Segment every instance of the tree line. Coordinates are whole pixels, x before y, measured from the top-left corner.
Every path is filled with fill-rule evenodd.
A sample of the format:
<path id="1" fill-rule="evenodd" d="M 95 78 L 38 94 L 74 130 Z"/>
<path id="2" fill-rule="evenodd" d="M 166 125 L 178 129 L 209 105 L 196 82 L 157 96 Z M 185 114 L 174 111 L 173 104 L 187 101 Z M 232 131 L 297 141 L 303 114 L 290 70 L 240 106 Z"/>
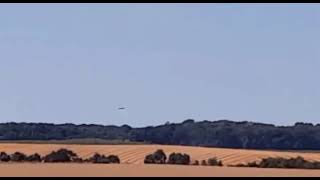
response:
<path id="1" fill-rule="evenodd" d="M 307 123 L 297 123 L 292 126 L 277 126 L 270 124 L 256 123 L 244 121 L 245 122 L 235 122 L 226 120 L 214 121 L 204 121 L 198 122 L 190 119 L 180 123 L 168 123 L 158 126 L 152 126 L 141 128 L 134 128 L 127 125 L 119 126 L 108 126 L 88 124 L 77 125 L 73 124 L 63 124 L 33 123 L 0 123 L 0 142 L 6 140 L 58 140 L 79 139 L 94 138 L 106 140 L 115 140 L 133 142 L 144 142 L 153 144 L 176 145 L 212 147 L 233 148 L 256 149 L 300 150 L 320 150 L 320 124 L 315 125 Z"/>

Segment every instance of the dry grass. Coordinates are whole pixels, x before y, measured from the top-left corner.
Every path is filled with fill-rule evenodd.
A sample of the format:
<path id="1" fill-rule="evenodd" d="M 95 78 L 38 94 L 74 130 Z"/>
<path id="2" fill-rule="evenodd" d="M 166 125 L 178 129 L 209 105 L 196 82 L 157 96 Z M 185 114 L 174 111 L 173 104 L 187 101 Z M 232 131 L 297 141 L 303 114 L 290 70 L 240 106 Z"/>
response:
<path id="1" fill-rule="evenodd" d="M 302 177 L 306 176 L 311 177 L 320 177 L 320 171 L 304 170 L 271 169 L 242 168 L 222 167 L 212 167 L 190 166 L 178 166 L 166 165 L 162 166 L 156 165 L 116 165 L 76 164 L 0 164 L 1 173 L 0 174 L 1 177 L 10 177 L 14 176 L 23 177 L 62 177 L 127 177 L 150 177 L 148 176 L 157 177 L 231 177 Z"/>
<path id="2" fill-rule="evenodd" d="M 220 160 L 222 160 L 225 165 L 233 165 L 242 163 L 246 163 L 254 161 L 258 161 L 263 158 L 272 157 L 282 157 L 287 158 L 300 156 L 304 158 L 309 161 L 320 161 L 320 153 L 307 153 L 291 152 L 269 151 L 243 150 L 230 149 L 212 148 L 191 147 L 175 146 L 151 145 L 72 145 L 50 144 L 0 144 L 0 151 L 4 151 L 8 153 L 13 153 L 17 151 L 22 152 L 26 154 L 32 154 L 36 152 L 42 155 L 47 154 L 54 150 L 62 148 L 66 148 L 76 152 L 79 156 L 83 158 L 87 158 L 91 156 L 95 153 L 105 154 L 107 155 L 111 154 L 118 155 L 120 158 L 122 163 L 127 164 L 143 164 L 144 159 L 147 154 L 151 154 L 158 149 L 163 149 L 167 155 L 173 152 L 181 152 L 189 154 L 193 160 L 206 160 L 209 158 L 216 157 Z"/>
<path id="3" fill-rule="evenodd" d="M 167 155 L 173 152 L 180 152 L 189 154 L 193 160 L 203 160 L 215 157 L 223 161 L 224 165 L 232 165 L 254 161 L 258 161 L 263 158 L 270 157 L 282 157 L 287 158 L 301 156 L 307 160 L 312 161 L 320 161 L 320 153 L 313 153 L 285 152 L 273 151 L 238 150 L 232 149 L 210 148 L 193 147 L 150 145 L 72 145 L 50 144 L 0 144 L 0 151 L 4 151 L 8 153 L 12 153 L 18 151 L 28 154 L 38 153 L 44 155 L 60 148 L 67 148 L 77 153 L 80 157 L 85 158 L 92 156 L 96 152 L 107 155 L 114 154 L 119 156 L 122 164 L 118 165 L 103 165 L 81 164 L 4 164 L 0 164 L 0 176 L 290 176 L 320 176 L 320 170 L 297 170 L 275 169 L 238 168 L 226 167 L 181 166 L 163 165 L 144 165 L 143 162 L 146 155 L 152 153 L 158 149 L 163 149 Z"/>

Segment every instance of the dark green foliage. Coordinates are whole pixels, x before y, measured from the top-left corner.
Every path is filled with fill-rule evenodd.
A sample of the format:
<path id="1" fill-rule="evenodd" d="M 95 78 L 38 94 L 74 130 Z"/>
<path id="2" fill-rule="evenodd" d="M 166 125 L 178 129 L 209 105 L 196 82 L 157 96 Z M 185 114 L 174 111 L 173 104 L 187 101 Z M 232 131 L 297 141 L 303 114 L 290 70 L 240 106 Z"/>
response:
<path id="1" fill-rule="evenodd" d="M 209 166 L 223 166 L 223 165 L 222 161 L 220 161 L 216 158 L 209 158 L 211 159 L 207 159 L 209 160 L 207 161 Z"/>
<path id="2" fill-rule="evenodd" d="M 174 153 L 170 154 L 168 161 L 165 160 L 167 160 L 167 156 L 166 155 L 163 151 L 164 150 L 157 150 L 155 153 L 147 155 L 145 158 L 144 163 L 147 164 L 168 164 L 185 165 L 189 165 L 191 160 L 189 159 L 191 159 L 189 155 L 185 154 L 178 153 Z M 197 162 L 198 164 L 200 163 L 198 162 Z"/>
<path id="3" fill-rule="evenodd" d="M 88 163 L 89 162 L 97 164 L 119 164 L 120 162 L 120 158 L 118 156 L 112 155 L 108 156 L 108 157 L 104 155 L 98 154 L 100 153 L 95 153 L 92 157 L 88 159 Z"/>
<path id="4" fill-rule="evenodd" d="M 65 149 L 61 149 L 57 151 L 54 151 L 44 157 L 44 162 L 49 163 L 66 162 L 72 162 L 73 160 L 78 158 L 77 154 L 72 151 Z"/>
<path id="5" fill-rule="evenodd" d="M 120 158 L 118 156 L 114 155 L 111 155 L 107 157 L 110 161 L 110 163 L 115 164 L 120 164 Z"/>
<path id="6" fill-rule="evenodd" d="M 98 154 L 100 153 L 95 153 L 92 157 L 87 160 L 87 162 L 89 162 L 97 164 L 119 164 L 120 162 L 120 158 L 118 156 L 112 155 L 111 155 L 107 157 L 104 155 Z"/>
<path id="7" fill-rule="evenodd" d="M 11 155 L 11 161 L 16 162 L 22 162 L 26 161 L 27 157 L 25 154 L 19 152 L 15 152 L 15 153 Z"/>
<path id="8" fill-rule="evenodd" d="M 320 169 L 320 162 L 312 162 L 308 161 L 301 157 L 297 157 L 295 158 L 288 158 L 290 159 L 282 158 L 268 158 L 262 159 L 262 161 L 258 163 L 259 162 L 251 162 L 247 164 L 241 164 L 235 166 L 237 167 L 248 167 L 267 168 L 283 168 L 306 169 Z"/>
<path id="9" fill-rule="evenodd" d="M 27 157 L 26 160 L 26 161 L 31 162 L 41 162 L 42 160 L 41 156 L 39 154 L 35 153 L 36 154 L 33 154 Z"/>
<path id="10" fill-rule="evenodd" d="M 166 163 L 166 159 L 167 159 L 166 155 L 163 150 L 158 150 L 154 153 L 146 156 L 144 162 L 146 164 L 164 164 Z"/>
<path id="11" fill-rule="evenodd" d="M 168 164 L 184 165 L 189 165 L 190 163 L 190 156 L 187 154 L 175 153 L 171 153 L 173 154 L 170 154 L 168 162 Z"/>
<path id="12" fill-rule="evenodd" d="M 153 154 L 150 154 L 146 156 L 144 160 L 144 163 L 147 164 L 156 164 L 154 159 Z"/>
<path id="13" fill-rule="evenodd" d="M 62 148 L 63 149 L 59 149 L 57 152 L 57 153 L 64 154 L 68 155 L 70 158 L 77 157 L 77 154 L 70 150 Z"/>
<path id="14" fill-rule="evenodd" d="M 89 162 L 99 164 L 109 164 L 110 162 L 110 160 L 104 155 L 102 155 L 97 153 L 92 156 L 94 157 L 89 158 Z"/>
<path id="15" fill-rule="evenodd" d="M 0 153 L 0 161 L 3 162 L 10 162 L 8 161 L 17 162 L 40 162 L 44 161 L 46 163 L 64 163 L 68 162 L 79 163 L 84 163 L 86 162 L 91 163 L 112 164 L 118 164 L 120 163 L 120 159 L 119 157 L 115 155 L 111 155 L 107 157 L 104 155 L 97 154 L 97 153 L 92 157 L 86 160 L 82 160 L 84 159 L 78 157 L 77 154 L 70 150 L 66 149 L 60 149 L 57 151 L 53 151 L 42 159 L 40 155 L 36 153 L 29 156 L 26 156 L 25 154 L 18 152 L 16 152 L 10 156 L 7 153 L 3 152 Z"/>
<path id="16" fill-rule="evenodd" d="M 106 140 L 119 140 L 119 142 L 129 141 L 134 142 L 149 142 L 154 144 L 185 145 L 211 147 L 236 148 L 257 149 L 273 149 L 286 150 L 290 149 L 297 150 L 320 150 L 320 125 L 316 125 L 304 123 L 297 123 L 293 126 L 281 127 L 261 123 L 243 122 L 234 122 L 226 120 L 222 120 L 213 122 L 208 121 L 198 122 L 189 119 L 181 123 L 167 123 L 161 126 L 141 128 L 132 128 L 128 125 L 120 126 L 83 125 L 65 124 L 59 125 L 38 123 L 8 123 L 0 124 L 0 140 L 59 140 L 95 138 Z"/>
<path id="17" fill-rule="evenodd" d="M 0 161 L 3 162 L 8 162 L 12 159 L 11 158 L 7 153 L 3 152 L 1 152 L 0 155 Z"/>

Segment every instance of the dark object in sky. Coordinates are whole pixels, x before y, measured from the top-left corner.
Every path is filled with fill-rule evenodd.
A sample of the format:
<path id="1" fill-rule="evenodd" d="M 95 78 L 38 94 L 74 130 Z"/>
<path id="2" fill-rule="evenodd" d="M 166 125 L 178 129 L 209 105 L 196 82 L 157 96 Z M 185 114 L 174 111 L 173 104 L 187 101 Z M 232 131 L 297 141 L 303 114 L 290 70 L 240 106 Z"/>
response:
<path id="1" fill-rule="evenodd" d="M 119 107 L 121 108 L 118 108 L 118 110 L 125 110 L 127 108 L 123 107 Z"/>

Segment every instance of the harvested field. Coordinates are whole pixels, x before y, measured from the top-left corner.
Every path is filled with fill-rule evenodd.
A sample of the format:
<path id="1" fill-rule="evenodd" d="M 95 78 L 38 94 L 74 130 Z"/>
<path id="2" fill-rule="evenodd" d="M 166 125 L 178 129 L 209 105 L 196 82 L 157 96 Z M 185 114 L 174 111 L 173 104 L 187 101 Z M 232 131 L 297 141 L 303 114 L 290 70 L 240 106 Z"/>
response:
<path id="1" fill-rule="evenodd" d="M 224 165 L 231 165 L 255 161 L 259 161 L 261 158 L 272 157 L 294 157 L 301 156 L 310 161 L 320 161 L 320 154 L 315 152 L 310 153 L 302 152 L 259 151 L 255 150 L 242 150 L 214 148 L 189 147 L 177 146 L 151 145 L 83 145 L 39 144 L 0 144 L 0 151 L 4 151 L 8 153 L 12 153 L 18 151 L 28 154 L 38 153 L 44 155 L 61 148 L 67 148 L 77 153 L 80 157 L 85 158 L 92 156 L 96 152 L 107 155 L 113 154 L 119 156 L 121 160 L 121 165 L 89 164 L 67 164 L 61 163 L 57 164 L 23 163 L 0 163 L 0 176 L 320 176 L 320 170 L 277 169 L 240 168 L 230 167 L 187 166 L 165 165 L 145 165 L 143 162 L 146 155 L 152 153 L 158 149 L 163 149 L 167 155 L 173 152 L 180 152 L 190 154 L 192 161 L 197 160 L 201 161 L 208 158 L 215 157 L 223 161 Z"/>

